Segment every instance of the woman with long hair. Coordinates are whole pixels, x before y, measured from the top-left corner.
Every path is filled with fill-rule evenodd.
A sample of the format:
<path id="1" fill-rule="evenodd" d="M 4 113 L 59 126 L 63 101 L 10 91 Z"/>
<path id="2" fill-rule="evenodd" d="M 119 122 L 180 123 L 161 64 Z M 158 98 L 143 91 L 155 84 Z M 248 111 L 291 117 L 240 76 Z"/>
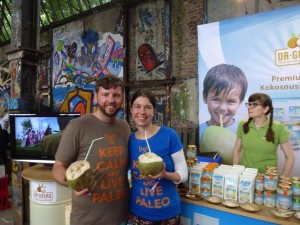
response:
<path id="1" fill-rule="evenodd" d="M 260 173 L 265 172 L 266 166 L 273 166 L 278 167 L 278 153 L 277 155 L 278 146 L 280 146 L 284 153 L 285 161 L 281 175 L 289 176 L 293 168 L 295 158 L 289 139 L 289 134 L 284 124 L 273 120 L 273 106 L 271 98 L 267 95 L 263 93 L 253 93 L 248 99 L 248 103 L 245 104 L 248 109 L 248 120 L 241 121 L 239 124 L 237 134 L 237 140 L 233 152 L 233 164 L 241 164 L 247 166 L 245 167 L 257 168 Z"/>
<path id="2" fill-rule="evenodd" d="M 130 225 L 162 225 L 166 224 L 171 225 L 180 225 L 180 197 L 176 189 L 177 184 L 187 181 L 188 175 L 188 171 L 181 141 L 176 131 L 171 128 L 163 126 L 159 126 L 152 123 L 156 109 L 156 100 L 154 95 L 148 91 L 136 91 L 131 98 L 131 110 L 132 118 L 136 126 L 137 130 L 131 134 L 129 144 L 129 160 L 132 177 L 132 185 L 130 197 L 130 217 L 128 223 Z M 143 154 L 151 152 L 162 158 L 164 164 L 159 174 L 154 174 L 147 176 L 142 176 L 138 168 L 138 157 Z"/>

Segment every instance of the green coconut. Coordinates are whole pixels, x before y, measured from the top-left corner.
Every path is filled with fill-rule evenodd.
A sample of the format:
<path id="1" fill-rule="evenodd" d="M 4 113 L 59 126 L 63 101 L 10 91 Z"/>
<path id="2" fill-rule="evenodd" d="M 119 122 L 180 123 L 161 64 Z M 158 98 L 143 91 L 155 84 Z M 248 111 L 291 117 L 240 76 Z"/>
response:
<path id="1" fill-rule="evenodd" d="M 138 158 L 138 168 L 140 172 L 141 175 L 144 176 L 152 175 L 154 176 L 158 174 L 161 170 L 163 165 L 163 161 L 161 157 L 160 157 L 154 153 L 150 152 L 142 154 Z"/>
<path id="2" fill-rule="evenodd" d="M 78 161 L 76 161 L 69 166 L 66 172 L 66 177 L 69 187 L 76 191 L 80 191 L 84 189 L 90 189 L 94 183 L 95 177 L 93 172 L 90 166 L 89 162 L 82 160 Z"/>
<path id="3" fill-rule="evenodd" d="M 230 165 L 232 165 L 232 162 L 233 150 L 236 142 L 237 136 L 235 133 L 228 129 L 223 127 L 217 126 L 209 126 L 204 132 L 202 138 L 200 142 L 200 151 L 203 152 L 218 152 L 219 155 L 222 156 L 222 163 Z"/>

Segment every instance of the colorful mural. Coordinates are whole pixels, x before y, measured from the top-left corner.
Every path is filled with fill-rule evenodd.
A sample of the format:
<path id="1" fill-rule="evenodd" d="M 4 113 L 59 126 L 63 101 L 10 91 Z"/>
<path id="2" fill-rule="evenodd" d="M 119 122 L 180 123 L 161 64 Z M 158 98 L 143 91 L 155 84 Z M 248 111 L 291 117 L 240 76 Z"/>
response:
<path id="1" fill-rule="evenodd" d="M 1 117 L 11 109 L 18 109 L 18 100 L 20 97 L 20 87 L 21 83 L 20 82 L 20 64 L 18 60 L 13 60 L 8 63 L 9 62 L 5 62 L 0 65 L 0 117 Z"/>
<path id="2" fill-rule="evenodd" d="M 21 64 L 20 60 L 22 59 L 14 59 L 16 60 L 11 60 L 9 64 L 9 69 L 11 77 L 11 98 L 20 98 L 21 96 Z"/>
<path id="3" fill-rule="evenodd" d="M 0 117 L 4 116 L 4 114 L 8 111 L 10 95 L 11 85 L 10 86 L 11 81 L 9 72 L 8 68 L 5 67 L 5 63 L 2 63 L 0 66 Z"/>
<path id="4" fill-rule="evenodd" d="M 24 203 L 23 200 L 23 185 L 22 178 L 21 174 L 23 169 L 23 163 L 21 162 L 16 161 L 12 161 L 12 170 L 11 179 L 13 191 L 12 208 L 13 218 L 14 222 L 13 224 L 19 225 L 23 225 L 23 217 L 24 219 L 23 208 Z"/>
<path id="5" fill-rule="evenodd" d="M 55 29 L 53 35 L 53 44 L 54 48 L 53 57 L 53 83 L 52 87 L 53 93 L 53 105 L 54 111 L 65 112 L 79 112 L 83 114 L 94 111 L 93 102 L 93 93 L 96 79 L 109 74 L 113 74 L 119 77 L 123 77 L 123 60 L 125 52 L 123 45 L 123 37 L 119 34 L 106 33 L 102 34 L 92 29 L 83 30 L 82 21 L 78 21 Z"/>

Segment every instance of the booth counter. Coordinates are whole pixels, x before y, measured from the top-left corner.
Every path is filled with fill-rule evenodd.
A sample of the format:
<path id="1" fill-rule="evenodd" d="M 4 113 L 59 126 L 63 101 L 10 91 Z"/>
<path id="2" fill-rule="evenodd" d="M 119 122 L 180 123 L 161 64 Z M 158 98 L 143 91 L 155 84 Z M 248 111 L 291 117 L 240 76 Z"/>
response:
<path id="1" fill-rule="evenodd" d="M 52 168 L 41 164 L 38 164 L 27 168 L 22 171 L 22 177 L 27 180 L 29 180 L 29 195 L 30 205 L 29 209 L 30 213 L 30 225 L 54 225 L 66 225 L 65 216 L 65 209 L 67 205 L 71 202 L 71 198 L 72 190 L 55 182 L 52 176 Z"/>
<path id="2" fill-rule="evenodd" d="M 215 204 L 207 202 L 205 199 L 197 200 L 190 199 L 182 195 L 181 200 L 181 210 L 182 224 L 185 225 L 237 225 L 245 224 L 266 225 L 300 225 L 300 220 L 292 216 L 286 219 L 278 218 L 270 213 L 271 208 L 264 206 L 260 206 L 260 210 L 256 212 L 249 212 L 239 207 L 235 208 L 229 208 L 225 206 L 221 203 Z"/>

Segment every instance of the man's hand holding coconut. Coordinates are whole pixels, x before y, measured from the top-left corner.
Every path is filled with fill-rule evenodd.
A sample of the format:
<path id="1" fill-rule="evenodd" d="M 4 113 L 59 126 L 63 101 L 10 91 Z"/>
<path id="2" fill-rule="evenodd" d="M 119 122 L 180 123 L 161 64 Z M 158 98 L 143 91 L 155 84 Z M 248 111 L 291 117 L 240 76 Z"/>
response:
<path id="1" fill-rule="evenodd" d="M 90 193 L 93 188 L 95 184 L 95 177 L 93 172 L 88 161 L 80 160 L 81 161 L 76 161 L 69 166 L 66 172 L 66 176 L 67 182 L 69 187 L 73 189 L 76 196 L 80 196 L 85 195 Z"/>

